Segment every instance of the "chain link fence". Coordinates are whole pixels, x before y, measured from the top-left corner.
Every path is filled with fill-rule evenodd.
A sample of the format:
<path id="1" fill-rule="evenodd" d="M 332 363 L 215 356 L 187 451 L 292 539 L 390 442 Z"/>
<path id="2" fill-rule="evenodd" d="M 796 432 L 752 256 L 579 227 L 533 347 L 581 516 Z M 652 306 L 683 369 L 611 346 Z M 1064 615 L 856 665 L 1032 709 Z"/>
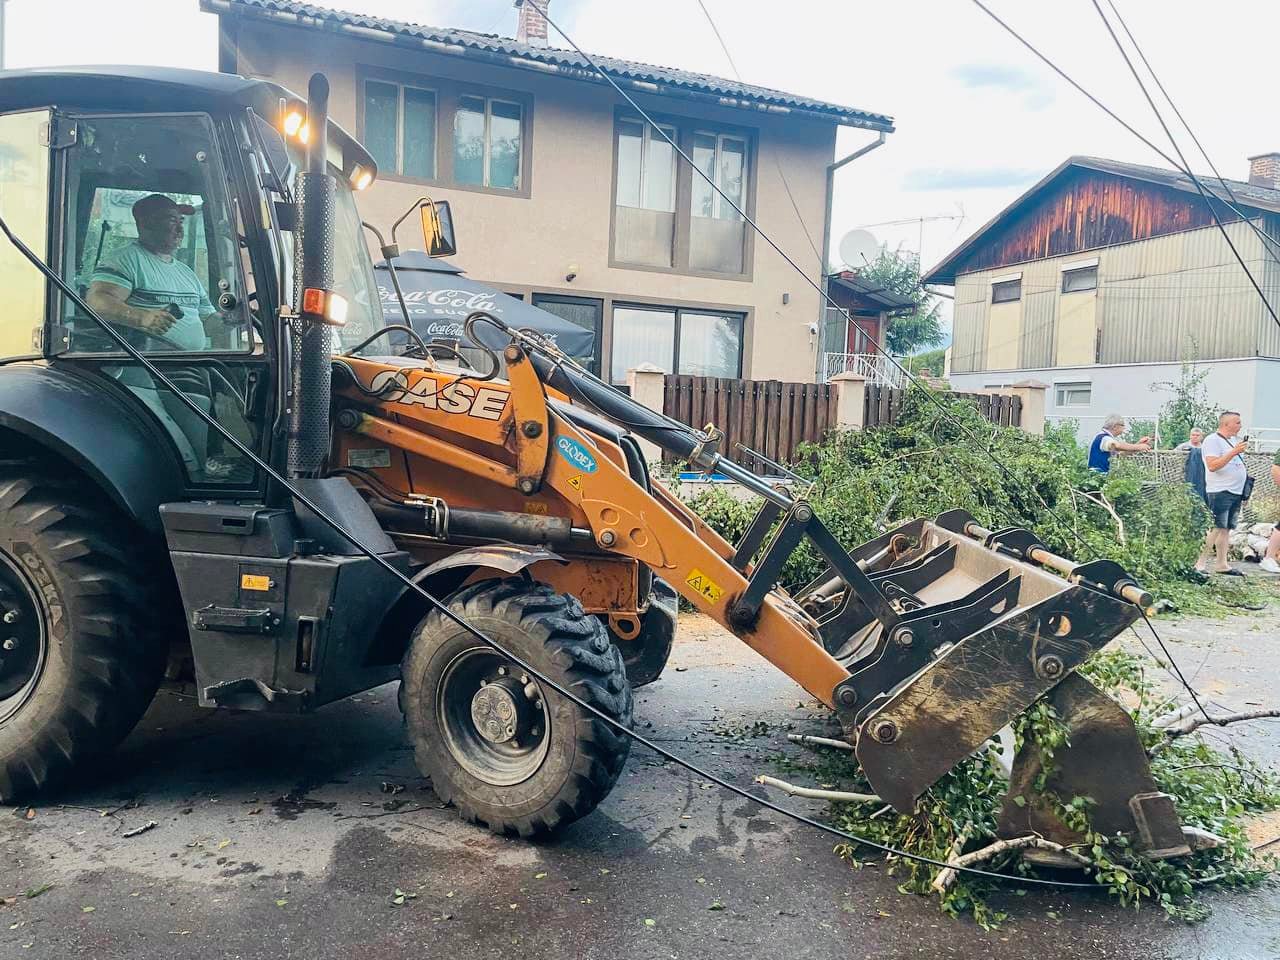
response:
<path id="1" fill-rule="evenodd" d="M 1274 453 L 1247 452 L 1242 455 L 1249 476 L 1255 479 L 1254 495 L 1242 511 L 1242 524 L 1247 525 L 1263 522 L 1280 522 L 1280 491 L 1273 480 L 1271 470 L 1274 460 Z M 1186 460 L 1190 455 L 1200 456 L 1200 451 L 1159 450 L 1147 453 L 1127 454 L 1126 457 L 1151 474 L 1154 482 L 1162 484 L 1183 482 Z"/>

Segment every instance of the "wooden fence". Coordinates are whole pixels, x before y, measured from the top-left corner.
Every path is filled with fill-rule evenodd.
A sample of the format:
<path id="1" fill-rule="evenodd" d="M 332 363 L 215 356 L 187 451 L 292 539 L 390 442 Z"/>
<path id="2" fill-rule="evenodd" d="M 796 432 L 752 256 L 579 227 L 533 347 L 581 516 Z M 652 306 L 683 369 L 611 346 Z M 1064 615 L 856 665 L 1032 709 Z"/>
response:
<path id="1" fill-rule="evenodd" d="M 713 422 L 725 435 L 724 452 L 738 463 L 764 473 L 774 472 L 765 464 L 738 449 L 738 443 L 772 460 L 784 463 L 794 460 L 798 446 L 805 442 L 819 442 L 836 425 L 836 388 L 831 384 L 797 383 L 667 375 L 664 382 L 663 413 L 697 429 Z"/>
<path id="2" fill-rule="evenodd" d="M 901 413 L 907 390 L 867 383 L 865 393 L 864 428 L 895 424 Z M 1022 401 L 1021 397 L 976 393 L 951 393 L 946 396 L 973 400 L 977 403 L 980 413 L 991 422 L 1001 426 L 1021 426 Z"/>

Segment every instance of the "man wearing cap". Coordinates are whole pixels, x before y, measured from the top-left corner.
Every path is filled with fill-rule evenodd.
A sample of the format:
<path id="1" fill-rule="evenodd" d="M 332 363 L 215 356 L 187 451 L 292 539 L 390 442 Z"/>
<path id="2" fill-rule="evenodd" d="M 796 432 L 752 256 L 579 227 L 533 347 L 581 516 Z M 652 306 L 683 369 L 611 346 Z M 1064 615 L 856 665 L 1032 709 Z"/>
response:
<path id="1" fill-rule="evenodd" d="M 86 301 L 103 319 L 139 330 L 174 350 L 201 351 L 207 346 L 206 321 L 218 315 L 197 275 L 173 254 L 184 238 L 184 218 L 196 212 L 193 206 L 178 203 L 163 194 L 153 193 L 137 201 L 132 208 L 139 238 L 95 269 L 90 280 Z"/>

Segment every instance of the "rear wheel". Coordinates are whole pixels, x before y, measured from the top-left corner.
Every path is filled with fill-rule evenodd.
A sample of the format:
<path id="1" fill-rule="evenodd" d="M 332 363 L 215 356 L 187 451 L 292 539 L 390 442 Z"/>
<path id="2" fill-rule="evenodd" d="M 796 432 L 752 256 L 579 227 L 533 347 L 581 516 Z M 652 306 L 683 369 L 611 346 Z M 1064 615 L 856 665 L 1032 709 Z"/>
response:
<path id="1" fill-rule="evenodd" d="M 133 552 L 128 559 L 115 545 L 127 539 L 125 526 L 117 515 L 94 504 L 74 485 L 43 475 L 9 470 L 0 473 L 0 800 L 7 801 L 57 783 L 78 767 L 102 758 L 132 729 L 153 698 L 164 666 L 164 649 L 144 626 L 147 609 L 145 585 L 150 568 Z"/>
<path id="2" fill-rule="evenodd" d="M 464 818 L 497 832 L 529 836 L 549 832 L 589 813 L 609 792 L 620 774 L 630 748 L 628 738 L 548 688 L 437 611 L 431 611 L 418 628 L 403 664 L 402 704 L 418 765 L 442 800 L 456 805 Z M 631 726 L 633 700 L 622 659 L 598 619 L 585 614 L 577 600 L 531 581 L 515 578 L 471 585 L 455 593 L 447 603 L 451 611 L 551 679 L 622 724 Z"/>

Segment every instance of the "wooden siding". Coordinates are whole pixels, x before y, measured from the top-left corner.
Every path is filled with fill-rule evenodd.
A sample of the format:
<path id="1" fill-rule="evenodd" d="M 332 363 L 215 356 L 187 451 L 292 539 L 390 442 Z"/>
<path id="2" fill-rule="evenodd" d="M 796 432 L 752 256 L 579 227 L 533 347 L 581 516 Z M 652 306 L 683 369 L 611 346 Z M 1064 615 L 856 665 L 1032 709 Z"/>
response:
<path id="1" fill-rule="evenodd" d="M 1153 184 L 1087 170 L 1068 171 L 1039 196 L 1032 199 L 953 266 L 956 274 L 1002 267 L 1150 238 L 1212 225 L 1214 221 L 1205 203 L 1198 196 Z M 1224 223 L 1240 219 L 1219 203 L 1218 212 Z"/>

